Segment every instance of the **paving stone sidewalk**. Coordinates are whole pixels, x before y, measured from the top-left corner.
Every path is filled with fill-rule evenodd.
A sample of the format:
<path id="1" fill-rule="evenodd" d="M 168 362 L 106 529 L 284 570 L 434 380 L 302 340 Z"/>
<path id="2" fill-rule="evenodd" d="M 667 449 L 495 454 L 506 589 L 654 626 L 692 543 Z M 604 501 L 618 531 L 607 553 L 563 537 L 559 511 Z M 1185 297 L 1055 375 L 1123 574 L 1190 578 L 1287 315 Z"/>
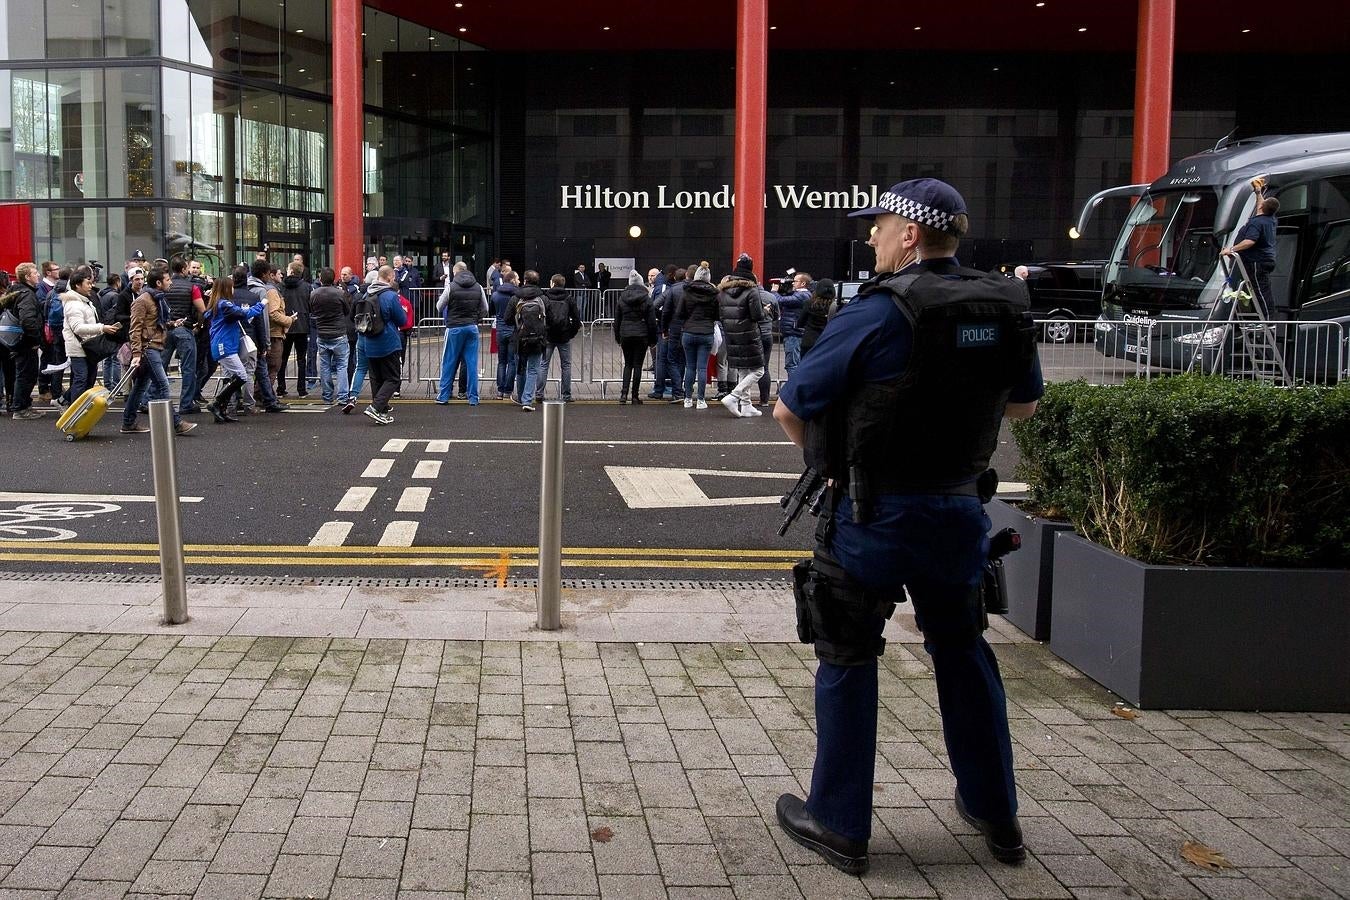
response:
<path id="1" fill-rule="evenodd" d="M 918 645 L 891 643 L 884 658 L 872 872 L 862 880 L 845 877 L 788 841 L 772 822 L 775 798 L 808 784 L 814 747 L 810 651 L 794 644 L 557 643 L 3 632 L 0 641 L 0 891 L 3 897 L 507 897 L 541 895 L 644 897 L 1335 897 L 1350 893 L 1350 732 L 1345 715 L 1147 712 L 1132 721 L 1111 714 L 1112 697 L 1034 643 L 1000 643 L 997 651 L 1007 679 L 1029 860 L 1021 869 L 997 865 L 954 812 L 929 662 Z M 1208 873 L 1181 859 L 1180 846 L 1188 837 L 1222 850 L 1236 868 Z"/>

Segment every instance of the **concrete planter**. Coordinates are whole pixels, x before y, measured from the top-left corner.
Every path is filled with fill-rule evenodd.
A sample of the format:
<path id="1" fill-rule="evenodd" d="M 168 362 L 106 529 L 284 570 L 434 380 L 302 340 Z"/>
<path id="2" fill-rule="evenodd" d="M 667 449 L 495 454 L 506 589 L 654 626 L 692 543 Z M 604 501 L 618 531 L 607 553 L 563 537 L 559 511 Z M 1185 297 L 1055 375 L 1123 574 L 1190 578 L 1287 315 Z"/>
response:
<path id="1" fill-rule="evenodd" d="M 1350 712 L 1350 691 L 1346 690 L 1345 652 L 1350 642 L 1350 570 L 1215 568 L 1150 565 L 1116 553 L 1068 531 L 1054 535 L 1051 651 L 1078 669 L 1139 708 Z"/>
<path id="2" fill-rule="evenodd" d="M 1051 585 L 1055 533 L 1073 529 L 1068 522 L 1043 519 L 1028 514 L 1017 506 L 996 498 L 985 506 L 995 532 L 1010 525 L 1021 534 L 1022 549 L 1003 558 L 1007 586 L 1009 611 L 1006 618 L 1025 633 L 1038 640 L 1050 639 L 1052 598 Z"/>

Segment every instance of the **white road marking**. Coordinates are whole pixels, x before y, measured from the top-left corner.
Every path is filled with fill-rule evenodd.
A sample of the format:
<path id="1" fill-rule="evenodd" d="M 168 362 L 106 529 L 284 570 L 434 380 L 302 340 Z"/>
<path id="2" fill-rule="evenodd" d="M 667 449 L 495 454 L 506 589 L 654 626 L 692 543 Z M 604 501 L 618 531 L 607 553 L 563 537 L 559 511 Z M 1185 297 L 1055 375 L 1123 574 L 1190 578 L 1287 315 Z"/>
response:
<path id="1" fill-rule="evenodd" d="M 353 523 L 342 521 L 329 521 L 320 526 L 314 537 L 309 542 L 310 547 L 333 547 L 342 546 L 353 527 Z"/>
<path id="2" fill-rule="evenodd" d="M 364 511 L 369 502 L 374 496 L 377 489 L 373 487 L 356 486 L 349 488 L 334 510 L 338 512 L 351 512 Z"/>
<path id="3" fill-rule="evenodd" d="M 417 521 L 392 521 L 386 527 L 377 545 L 385 547 L 403 547 L 412 546 L 419 526 Z"/>
<path id="4" fill-rule="evenodd" d="M 392 459 L 376 458 L 371 460 L 361 475 L 362 478 L 386 478 L 390 473 L 395 461 Z"/>
<path id="5" fill-rule="evenodd" d="M 438 478 L 441 468 L 442 462 L 438 460 L 421 460 L 416 465 L 412 478 L 417 479 L 434 479 Z"/>
<path id="6" fill-rule="evenodd" d="M 125 495 L 103 494 L 20 492 L 8 492 L 0 491 L 0 502 L 84 502 L 107 503 L 154 503 L 156 498 L 152 495 Z M 198 503 L 203 501 L 203 497 L 185 496 L 179 498 L 181 503 Z"/>
<path id="7" fill-rule="evenodd" d="M 703 446 L 712 447 L 735 446 L 792 446 L 790 441 L 665 441 L 639 440 L 588 440 L 578 439 L 564 441 L 569 445 L 598 446 Z M 543 442 L 539 439 L 447 439 L 427 441 L 427 452 L 447 453 L 451 444 L 469 444 L 538 445 Z M 423 439 L 395 439 L 387 442 L 383 448 L 384 452 L 401 452 L 411 443 L 419 443 Z"/>
<path id="8" fill-rule="evenodd" d="M 404 489 L 396 507 L 397 512 L 425 512 L 431 489 L 422 487 L 409 487 Z"/>
<path id="9" fill-rule="evenodd" d="M 769 479 L 787 481 L 797 479 L 797 474 L 673 468 L 606 466 L 605 471 L 630 509 L 679 508 L 777 504 L 783 492 L 767 495 L 743 497 L 709 498 L 695 482 L 692 475 Z"/>

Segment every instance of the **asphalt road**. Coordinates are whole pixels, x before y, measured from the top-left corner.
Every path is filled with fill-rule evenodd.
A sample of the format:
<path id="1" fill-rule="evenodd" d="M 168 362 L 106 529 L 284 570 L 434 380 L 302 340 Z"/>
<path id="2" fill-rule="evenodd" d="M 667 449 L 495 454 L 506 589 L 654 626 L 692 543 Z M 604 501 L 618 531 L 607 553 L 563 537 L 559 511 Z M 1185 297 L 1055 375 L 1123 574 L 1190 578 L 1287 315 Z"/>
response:
<path id="1" fill-rule="evenodd" d="M 534 575 L 537 559 L 542 412 L 527 414 L 505 401 L 443 407 L 419 400 L 395 402 L 395 425 L 380 428 L 363 416 L 296 404 L 291 413 L 250 417 L 236 425 L 216 425 L 203 415 L 194 434 L 176 440 L 183 529 L 190 574 L 504 578 Z M 800 457 L 767 413 L 758 419 L 732 419 L 716 403 L 706 412 L 649 402 L 640 407 L 586 400 L 565 406 L 564 576 L 614 579 L 782 580 L 810 539 L 809 526 L 801 523 L 784 539 L 775 534 L 782 516 L 776 501 L 800 472 Z M 0 571 L 156 572 L 158 560 L 149 435 L 119 435 L 116 407 L 87 440 L 68 444 L 55 429 L 55 414 L 36 422 L 0 421 L 0 452 L 6 462 L 0 496 Z M 1005 443 L 995 463 L 1010 477 L 1013 463 Z"/>

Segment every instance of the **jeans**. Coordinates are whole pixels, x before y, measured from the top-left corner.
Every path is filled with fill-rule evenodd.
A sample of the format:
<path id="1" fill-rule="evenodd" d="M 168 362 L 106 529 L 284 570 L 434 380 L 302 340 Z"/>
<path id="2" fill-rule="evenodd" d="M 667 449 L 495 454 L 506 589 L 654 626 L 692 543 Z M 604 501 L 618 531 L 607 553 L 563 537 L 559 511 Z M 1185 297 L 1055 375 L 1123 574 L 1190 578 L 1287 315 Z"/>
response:
<path id="1" fill-rule="evenodd" d="M 790 378 L 792 373 L 800 361 L 801 355 L 801 336 L 787 336 L 782 341 L 785 358 L 784 367 L 786 375 L 785 380 Z"/>
<path id="2" fill-rule="evenodd" d="M 39 358 L 37 349 L 32 347 L 25 349 L 17 349 L 9 351 L 14 366 L 15 378 L 11 402 L 13 411 L 17 412 L 30 408 L 32 404 L 32 392 L 39 379 Z"/>
<path id="3" fill-rule="evenodd" d="M 522 405 L 531 405 L 535 398 L 537 385 L 541 376 L 541 363 L 543 356 L 543 352 L 539 352 L 517 357 L 519 372 L 516 378 L 516 392 Z"/>
<path id="4" fill-rule="evenodd" d="M 497 372 L 497 391 L 500 396 L 506 396 L 513 392 L 517 360 L 516 347 L 513 339 L 514 329 L 499 329 L 497 333 L 498 349 Z"/>
<path id="5" fill-rule="evenodd" d="M 467 394 L 470 405 L 477 405 L 479 401 L 478 376 L 478 356 L 479 326 L 475 323 L 447 329 L 439 382 L 438 402 L 445 403 L 449 401 L 454 387 L 454 377 L 457 368 L 462 359 L 468 374 Z"/>
<path id="6" fill-rule="evenodd" d="M 686 398 L 691 397 L 696 378 L 698 388 L 697 399 L 705 400 L 708 362 L 713 342 L 713 335 L 693 334 L 686 332 L 682 336 L 682 343 L 685 360 L 683 390 Z"/>
<path id="7" fill-rule="evenodd" d="M 750 395 L 750 388 L 758 383 L 767 370 L 763 366 L 755 369 L 742 369 L 732 370 L 741 375 L 739 380 L 729 393 L 734 396 L 744 404 L 752 406 L 754 402 Z"/>
<path id="8" fill-rule="evenodd" d="M 386 413 L 390 412 L 390 401 L 398 390 L 401 382 L 401 354 L 396 351 L 385 356 L 369 359 L 368 363 L 372 389 L 372 404 L 378 413 Z"/>
<path id="9" fill-rule="evenodd" d="M 316 385 L 319 377 L 318 364 L 318 346 L 317 323 L 313 316 L 309 316 L 309 339 L 304 363 L 306 380 L 305 385 L 307 389 Z"/>
<path id="10" fill-rule="evenodd" d="M 761 404 L 768 404 L 771 384 L 771 354 L 773 347 L 773 340 L 772 335 L 761 335 L 761 345 L 764 358 L 764 373 L 759 380 L 758 386 L 759 390 L 759 400 Z"/>
<path id="11" fill-rule="evenodd" d="M 558 344 L 549 343 L 543 351 L 536 388 L 537 395 L 541 400 L 545 396 L 549 370 L 553 354 L 556 349 L 560 358 L 561 378 L 561 396 L 564 401 L 572 400 L 571 389 L 571 350 L 570 341 Z"/>
<path id="12" fill-rule="evenodd" d="M 103 384 L 109 391 L 113 390 L 121 379 L 123 374 L 121 364 L 115 354 L 103 360 L 101 365 L 102 369 Z"/>
<path id="13" fill-rule="evenodd" d="M 306 396 L 308 389 L 308 382 L 305 371 L 309 342 L 309 334 L 287 334 L 283 340 L 281 352 L 277 367 L 276 376 L 279 394 L 284 395 L 286 391 L 286 371 L 293 348 L 296 354 L 296 392 L 298 396 Z"/>
<path id="14" fill-rule="evenodd" d="M 254 377 L 261 401 L 265 408 L 275 407 L 278 403 L 273 381 L 275 373 L 272 363 L 273 357 L 270 352 L 263 352 L 261 347 L 257 356 Z M 282 339 L 272 342 L 280 347 Z"/>
<path id="15" fill-rule="evenodd" d="M 660 384 L 663 396 L 668 394 L 671 399 L 680 399 L 684 396 L 683 383 L 683 375 L 685 364 L 685 357 L 682 342 L 682 334 L 671 334 L 666 343 L 666 365 L 665 378 Z"/>
<path id="16" fill-rule="evenodd" d="M 91 367 L 86 357 L 69 357 L 71 365 L 70 372 L 70 385 L 68 391 L 68 399 L 73 402 L 94 385 L 96 364 Z"/>
<path id="17" fill-rule="evenodd" d="M 329 338 L 319 338 L 315 343 L 318 352 L 319 368 L 319 383 L 324 403 L 332 403 L 335 399 L 344 400 L 349 399 L 341 389 L 346 382 L 346 375 L 349 347 L 346 337 Z"/>
<path id="18" fill-rule="evenodd" d="M 354 402 L 361 392 L 369 370 L 369 361 L 363 348 L 358 342 L 354 356 L 355 360 L 353 372 L 348 393 L 349 400 Z"/>
<path id="19" fill-rule="evenodd" d="M 181 385 L 179 403 L 180 412 L 193 407 L 197 393 L 197 343 L 195 334 L 188 327 L 177 327 L 167 333 L 166 346 L 162 359 L 166 366 L 176 352 L 180 362 Z M 162 397 L 156 395 L 156 399 L 168 399 L 167 391 Z"/>
<path id="20" fill-rule="evenodd" d="M 135 424 L 139 407 L 142 402 L 148 400 L 147 392 L 153 388 L 160 398 L 168 398 L 169 385 L 163 362 L 164 358 L 161 351 L 147 348 L 143 353 L 133 381 L 132 387 L 124 408 L 122 425 L 127 428 Z M 172 407 L 173 423 L 176 427 L 181 420 L 178 408 Z"/>

